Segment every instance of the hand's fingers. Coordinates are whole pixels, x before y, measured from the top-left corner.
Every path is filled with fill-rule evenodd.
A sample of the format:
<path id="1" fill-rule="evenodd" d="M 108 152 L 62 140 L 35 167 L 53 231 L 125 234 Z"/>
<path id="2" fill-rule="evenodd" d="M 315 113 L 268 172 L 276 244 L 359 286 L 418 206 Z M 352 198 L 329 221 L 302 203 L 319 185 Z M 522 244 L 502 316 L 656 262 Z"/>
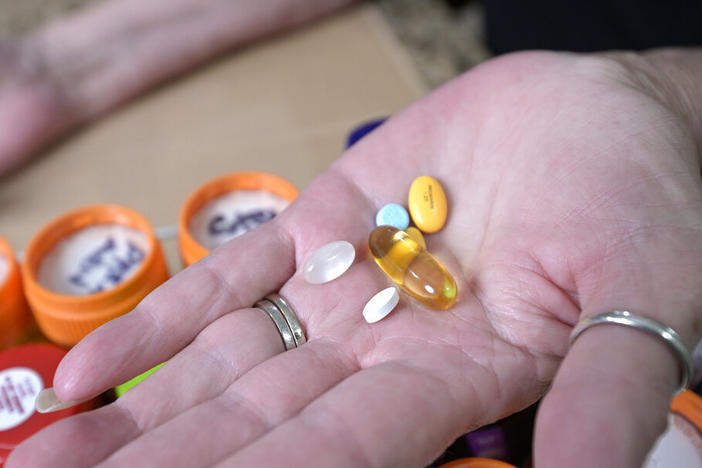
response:
<path id="1" fill-rule="evenodd" d="M 116 403 L 130 413 L 142 433 L 151 430 L 192 407 L 221 393 L 237 379 L 262 362 L 284 351 L 283 343 L 276 327 L 268 315 L 259 309 L 249 308 L 228 314 L 211 324 L 187 347 L 171 359 L 153 375 L 120 398 Z"/>
<path id="2" fill-rule="evenodd" d="M 221 394 L 188 410 L 123 447 L 108 460 L 108 464 L 124 465 L 146 456 L 158 458 L 160 466 L 192 459 L 192 464 L 204 465 L 218 461 L 264 434 L 277 424 L 296 414 L 311 401 L 340 381 L 357 370 L 352 344 L 344 342 L 343 354 L 337 344 L 322 337 L 313 338 L 299 349 L 287 352 L 263 362 L 242 376 Z M 348 322 L 349 318 L 346 312 L 359 310 L 363 302 L 363 294 L 353 294 L 338 308 L 339 288 L 345 291 L 374 290 L 379 277 L 367 274 L 367 265 L 357 264 L 346 273 L 343 280 L 314 288 L 317 294 L 311 294 L 304 281 L 299 275 L 286 283 L 281 292 L 290 302 L 302 320 L 320 315 L 328 318 L 312 320 L 322 336 L 328 335 L 330 325 L 337 331 L 344 327 L 334 327 L 329 317 Z M 133 396 L 136 401 L 151 390 L 142 385 L 124 397 Z M 198 427 L 219 427 L 216 435 L 206 431 L 183 430 Z M 353 315 L 354 322 L 364 322 L 359 313 Z M 228 315 L 210 326 L 198 339 L 211 328 L 226 319 Z M 187 452 L 172 447 L 183 447 L 187 438 Z M 270 327 L 281 341 L 276 329 L 271 322 Z M 242 333 L 246 332 L 247 324 L 242 324 Z M 307 320 L 307 329 L 312 325 Z"/>
<path id="3" fill-rule="evenodd" d="M 79 425 L 74 421 L 61 422 L 35 435 L 25 444 L 20 445 L 12 455 L 18 466 L 33 466 L 32 460 L 37 456 L 36 447 L 53 447 L 55 455 L 51 458 L 60 466 L 92 466 L 107 457 L 117 449 L 192 407 L 221 394 L 232 382 L 258 364 L 284 350 L 279 333 L 267 314 L 258 309 L 246 309 L 226 315 L 207 327 L 192 344 L 179 353 L 145 381 L 127 393 L 108 409 L 103 409 L 80 416 Z M 70 445 L 57 450 L 66 440 L 71 440 Z M 104 418 L 110 419 L 110 424 L 102 425 Z"/>
<path id="4" fill-rule="evenodd" d="M 295 415 L 312 400 L 358 369 L 352 359 L 341 355 L 337 345 L 318 340 L 264 362 L 244 375 L 221 394 L 185 412 L 130 443 L 115 453 L 105 462 L 103 466 L 131 466 L 148 457 L 153 466 L 210 466 L 218 461 L 264 434 L 281 422 Z"/>
<path id="5" fill-rule="evenodd" d="M 221 466 L 251 467 L 260 466 L 260 460 L 265 459 L 268 466 L 316 467 L 403 466 L 424 466 L 432 460 L 472 423 L 481 424 L 488 415 L 480 401 L 479 393 L 497 392 L 485 369 L 475 364 L 465 366 L 460 376 L 454 374 L 455 380 L 467 385 L 457 394 L 455 382 L 449 382 L 444 378 L 452 373 L 440 368 L 436 373 L 412 364 L 394 361 L 377 365 L 354 374 L 307 406 L 302 412 L 222 462 Z M 476 381 L 475 387 L 470 387 L 470 381 Z"/>
<path id="6" fill-rule="evenodd" d="M 109 453 L 132 440 L 139 433 L 128 413 L 112 404 L 93 411 L 76 415 L 59 421 L 49 426 L 25 441 L 12 451 L 4 468 L 21 468 L 30 467 L 61 466 L 78 468 L 92 466 Z M 92 453 L 93 443 L 97 452 Z"/>
<path id="7" fill-rule="evenodd" d="M 60 364 L 55 377 L 56 394 L 63 400 L 79 400 L 97 394 L 106 389 L 124 382 L 155 365 L 168 359 L 185 346 L 207 325 L 228 312 L 250 306 L 266 294 L 279 288 L 294 272 L 294 248 L 292 240 L 275 220 L 219 248 L 211 255 L 190 267 L 157 289 L 128 314 L 112 321 L 92 333 L 72 349 Z"/>
<path id="8" fill-rule="evenodd" d="M 599 325 L 585 331 L 577 340 L 566 357 L 552 387 L 540 406 L 535 437 L 535 467 L 596 467 L 629 468 L 640 467 L 646 454 L 655 440 L 664 429 L 671 395 L 680 380 L 678 362 L 666 344 L 645 332 L 613 325 Z"/>

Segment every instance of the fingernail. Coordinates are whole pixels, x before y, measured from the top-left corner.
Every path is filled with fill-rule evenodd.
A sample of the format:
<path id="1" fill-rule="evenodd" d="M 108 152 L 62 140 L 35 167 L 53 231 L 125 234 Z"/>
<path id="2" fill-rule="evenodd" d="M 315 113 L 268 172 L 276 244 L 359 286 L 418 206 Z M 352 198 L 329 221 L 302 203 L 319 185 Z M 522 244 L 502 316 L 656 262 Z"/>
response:
<path id="1" fill-rule="evenodd" d="M 39 392 L 35 401 L 35 408 L 38 413 L 46 413 L 53 412 L 73 407 L 88 400 L 72 401 L 62 402 L 56 395 L 53 388 L 45 388 Z"/>

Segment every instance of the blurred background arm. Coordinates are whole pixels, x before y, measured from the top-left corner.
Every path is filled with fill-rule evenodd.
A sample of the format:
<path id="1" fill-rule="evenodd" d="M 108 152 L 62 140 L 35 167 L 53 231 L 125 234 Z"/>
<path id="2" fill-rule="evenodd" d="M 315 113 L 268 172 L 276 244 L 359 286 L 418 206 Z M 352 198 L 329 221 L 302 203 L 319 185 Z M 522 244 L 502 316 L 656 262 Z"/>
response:
<path id="1" fill-rule="evenodd" d="M 204 0 L 106 0 L 49 23 L 19 40 L 0 43 L 0 175 L 6 172 L 46 145 L 77 126 L 90 120 L 160 83 L 235 48 L 275 33 L 299 26 L 351 4 L 355 0 Z"/>

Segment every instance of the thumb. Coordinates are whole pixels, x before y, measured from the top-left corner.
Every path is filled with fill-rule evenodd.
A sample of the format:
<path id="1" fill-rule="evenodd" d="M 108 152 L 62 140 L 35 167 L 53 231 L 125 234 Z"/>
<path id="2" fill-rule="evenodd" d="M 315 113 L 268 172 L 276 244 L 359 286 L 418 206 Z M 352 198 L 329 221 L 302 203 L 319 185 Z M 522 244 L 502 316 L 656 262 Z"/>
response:
<path id="1" fill-rule="evenodd" d="M 603 324 L 587 328 L 572 345 L 540 407 L 535 430 L 535 462 L 538 467 L 640 467 L 652 445 L 665 428 L 670 401 L 681 380 L 681 363 L 670 344 L 660 337 L 634 327 L 612 324 Z M 603 262 L 592 288 L 581 295 L 582 319 L 607 311 L 628 310 L 638 315 L 654 319 L 676 330 L 690 350 L 699 337 L 701 302 L 697 280 L 702 272 L 700 241 L 688 239 L 673 243 L 658 240 L 648 249 L 636 248 Z M 686 244 L 686 253 L 671 246 Z"/>
<path id="2" fill-rule="evenodd" d="M 599 325 L 588 330 L 577 340 L 564 360 L 550 390 L 544 399 L 539 410 L 535 435 L 535 466 L 544 467 L 641 467 L 648 450 L 665 428 L 670 399 L 679 382 L 679 364 L 666 344 L 652 335 L 633 329 L 611 325 Z"/>

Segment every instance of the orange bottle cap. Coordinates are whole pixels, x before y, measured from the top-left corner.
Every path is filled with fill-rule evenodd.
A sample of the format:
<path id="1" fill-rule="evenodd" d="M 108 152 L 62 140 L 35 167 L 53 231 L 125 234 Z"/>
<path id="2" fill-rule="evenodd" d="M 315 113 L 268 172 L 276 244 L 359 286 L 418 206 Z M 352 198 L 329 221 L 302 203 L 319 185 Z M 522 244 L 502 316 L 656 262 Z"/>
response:
<path id="1" fill-rule="evenodd" d="M 104 204 L 85 207 L 65 214 L 49 223 L 34 236 L 27 247 L 22 269 L 27 298 L 40 328 L 49 339 L 62 346 L 70 347 L 96 328 L 108 321 L 132 310 L 145 296 L 169 277 L 163 253 L 150 225 L 139 213 L 121 206 Z M 109 289 L 82 295 L 70 295 L 50 290 L 39 281 L 39 271 L 42 260 L 64 239 L 86 228 L 102 225 L 120 225 L 137 231 L 145 239 L 147 250 L 144 254 L 140 264 L 132 274 Z"/>
<path id="2" fill-rule="evenodd" d="M 31 315 L 25 299 L 22 284 L 20 269 L 10 245 L 0 236 L 0 350 L 17 343 L 31 323 Z"/>
<path id="3" fill-rule="evenodd" d="M 210 253 L 210 249 L 197 240 L 191 230 L 190 222 L 196 214 L 212 200 L 231 192 L 242 191 L 265 191 L 291 202 L 297 197 L 298 191 L 290 182 L 278 176 L 269 173 L 257 171 L 249 172 L 236 172 L 211 180 L 198 188 L 188 196 L 180 211 L 178 241 L 180 251 L 184 264 L 188 266 L 206 256 Z"/>
<path id="4" fill-rule="evenodd" d="M 685 390 L 674 398 L 671 403 L 671 412 L 679 414 L 686 419 L 696 427 L 702 433 L 702 397 L 690 390 Z"/>
<path id="5" fill-rule="evenodd" d="M 515 466 L 508 463 L 492 459 L 471 457 L 473 458 L 462 458 L 442 465 L 438 468 L 516 468 Z"/>

